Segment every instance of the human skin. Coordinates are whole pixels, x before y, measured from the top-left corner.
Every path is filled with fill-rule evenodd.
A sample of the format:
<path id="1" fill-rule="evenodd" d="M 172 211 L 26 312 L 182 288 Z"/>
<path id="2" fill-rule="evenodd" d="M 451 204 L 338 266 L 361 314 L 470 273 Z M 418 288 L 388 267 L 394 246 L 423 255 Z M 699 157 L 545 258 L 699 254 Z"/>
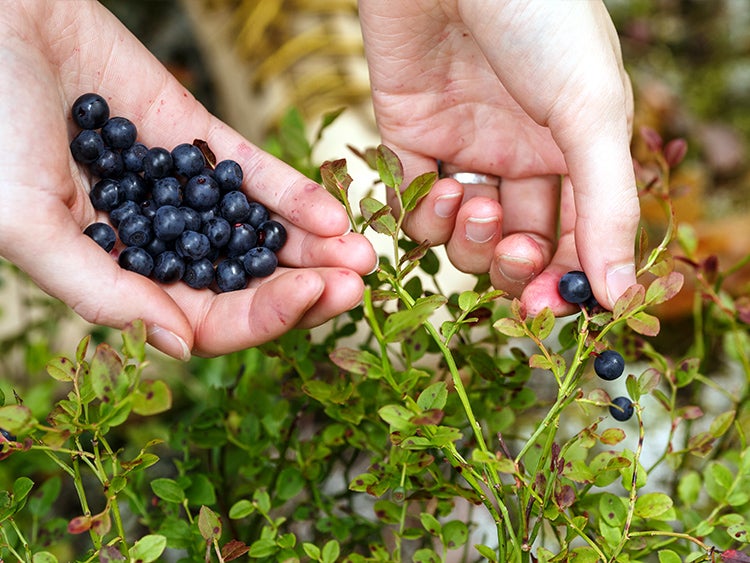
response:
<path id="1" fill-rule="evenodd" d="M 474 273 L 489 272 L 493 285 L 521 299 L 531 315 L 548 306 L 559 316 L 576 310 L 560 298 L 556 283 L 566 271 L 584 269 L 598 301 L 610 309 L 619 295 L 635 282 L 634 243 L 640 213 L 629 145 L 633 107 L 631 85 L 623 67 L 617 35 L 603 4 L 597 0 L 567 2 L 544 0 L 359 0 L 359 11 L 372 85 L 375 115 L 383 141 L 400 156 L 405 168 L 405 183 L 421 173 L 437 170 L 438 159 L 449 169 L 491 174 L 502 178 L 500 189 L 489 185 L 462 185 L 450 178 L 440 179 L 403 225 L 412 238 L 445 244 L 449 258 L 461 270 Z"/>
<path id="2" fill-rule="evenodd" d="M 51 1 L 5 2 L 0 13 L 0 151 L 0 255 L 24 270 L 44 291 L 70 305 L 85 321 L 119 328 L 136 319 L 144 319 L 150 343 L 167 354 L 185 360 L 192 354 L 213 356 L 268 342 L 294 327 L 313 327 L 359 304 L 364 288 L 361 276 L 375 268 L 376 255 L 366 238 L 351 232 L 345 210 L 322 187 L 265 153 L 209 113 L 113 15 L 96 2 L 83 0 Z M 148 146 L 172 147 L 195 138 L 204 139 L 220 159 L 234 159 L 241 164 L 246 178 L 243 187 L 249 198 L 264 203 L 287 228 L 289 239 L 279 255 L 281 266 L 271 278 L 252 281 L 248 289 L 222 294 L 192 289 L 181 283 L 163 285 L 124 269 L 81 231 L 100 217 L 89 202 L 88 191 L 93 180 L 72 159 L 68 146 L 76 127 L 69 116 L 72 102 L 84 92 L 98 92 L 108 101 L 112 114 L 127 117 L 138 126 L 139 140 Z"/>

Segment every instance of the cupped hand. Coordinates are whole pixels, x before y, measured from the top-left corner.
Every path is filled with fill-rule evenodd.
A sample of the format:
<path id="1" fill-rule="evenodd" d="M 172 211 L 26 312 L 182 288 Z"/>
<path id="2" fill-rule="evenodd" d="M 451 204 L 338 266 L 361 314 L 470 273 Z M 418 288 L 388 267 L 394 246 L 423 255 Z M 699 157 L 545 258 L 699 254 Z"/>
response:
<path id="1" fill-rule="evenodd" d="M 111 14 L 95 2 L 51 2 L 11 3 L 0 14 L 0 168 L 3 180 L 0 195 L 0 255 L 22 268 L 43 290 L 67 303 L 87 321 L 119 328 L 136 318 L 145 320 L 151 344 L 173 357 L 188 359 L 191 354 L 216 355 L 250 347 L 270 340 L 295 327 L 313 327 L 354 306 L 362 299 L 363 283 L 360 276 L 372 270 L 377 259 L 367 239 L 352 232 L 344 209 L 321 187 L 259 149 L 207 112 Z M 119 267 L 115 260 L 81 232 L 98 217 L 87 196 L 92 179 L 72 160 L 68 146 L 75 127 L 70 117 L 70 106 L 81 93 L 97 92 L 106 98 L 113 114 L 127 117 L 138 126 L 139 139 L 148 146 L 172 147 L 197 138 L 205 139 L 219 158 L 239 161 L 246 177 L 243 187 L 248 196 L 275 211 L 290 235 L 279 256 L 281 266 L 271 278 L 253 281 L 247 289 L 217 295 L 210 290 L 194 290 L 182 283 L 163 285 Z"/>
<path id="2" fill-rule="evenodd" d="M 604 6 L 600 1 L 560 2 L 545 0 L 361 0 L 359 8 L 372 86 L 375 113 L 382 140 L 403 159 L 407 179 L 437 168 L 438 160 L 450 171 L 469 171 L 501 177 L 500 188 L 490 185 L 462 185 L 449 178 L 441 179 L 404 223 L 406 231 L 415 239 L 446 245 L 449 258 L 461 270 L 474 273 L 489 272 L 494 286 L 521 298 L 532 314 L 549 305 L 557 315 L 574 310 L 558 296 L 557 281 L 566 271 L 584 269 L 600 304 L 611 308 L 619 295 L 635 281 L 634 242 L 640 211 L 629 147 L 632 111 L 632 89 L 623 67 L 617 36 Z"/>

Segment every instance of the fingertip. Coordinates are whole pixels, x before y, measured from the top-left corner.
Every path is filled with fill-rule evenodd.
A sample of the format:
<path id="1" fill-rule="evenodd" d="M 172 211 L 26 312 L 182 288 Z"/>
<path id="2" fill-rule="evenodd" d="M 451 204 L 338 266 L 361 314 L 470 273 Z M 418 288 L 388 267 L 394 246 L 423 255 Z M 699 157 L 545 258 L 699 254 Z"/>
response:
<path id="1" fill-rule="evenodd" d="M 461 184 L 452 179 L 440 179 L 433 186 L 427 196 L 422 199 L 414 210 L 408 213 L 404 220 L 404 229 L 414 240 L 429 240 L 433 245 L 445 244 L 451 237 L 464 195 L 464 190 Z"/>
<path id="2" fill-rule="evenodd" d="M 605 306 L 611 310 L 614 306 L 618 298 L 630 287 L 636 283 L 635 266 L 633 262 L 622 264 L 614 264 L 609 266 L 606 272 L 605 280 L 606 294 L 607 299 Z"/>

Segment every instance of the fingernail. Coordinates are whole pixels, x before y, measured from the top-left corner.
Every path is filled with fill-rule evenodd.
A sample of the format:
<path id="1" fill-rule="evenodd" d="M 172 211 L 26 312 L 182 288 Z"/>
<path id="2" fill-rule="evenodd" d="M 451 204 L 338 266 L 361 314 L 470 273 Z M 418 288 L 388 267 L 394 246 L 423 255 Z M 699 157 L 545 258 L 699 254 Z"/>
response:
<path id="1" fill-rule="evenodd" d="M 447 218 L 453 216 L 458 210 L 462 196 L 459 192 L 458 194 L 449 194 L 438 197 L 435 202 L 434 209 L 437 216 L 443 218 Z"/>
<path id="2" fill-rule="evenodd" d="M 626 265 L 612 266 L 607 270 L 606 279 L 607 293 L 611 303 L 614 304 L 617 300 L 635 281 L 635 268 L 634 264 L 624 264 Z"/>
<path id="3" fill-rule="evenodd" d="M 154 324 L 149 330 L 148 339 L 152 345 L 166 354 L 182 361 L 188 361 L 191 356 L 190 350 L 184 340 L 172 332 L 164 328 Z"/>
<path id="4" fill-rule="evenodd" d="M 534 263 L 530 260 L 523 258 L 505 254 L 499 257 L 498 266 L 501 274 L 508 280 L 514 282 L 525 282 L 531 279 L 534 274 Z"/>
<path id="5" fill-rule="evenodd" d="M 469 218 L 466 222 L 466 235 L 469 240 L 476 243 L 484 243 L 490 240 L 494 236 L 497 231 L 498 220 L 495 216 L 488 218 Z"/>

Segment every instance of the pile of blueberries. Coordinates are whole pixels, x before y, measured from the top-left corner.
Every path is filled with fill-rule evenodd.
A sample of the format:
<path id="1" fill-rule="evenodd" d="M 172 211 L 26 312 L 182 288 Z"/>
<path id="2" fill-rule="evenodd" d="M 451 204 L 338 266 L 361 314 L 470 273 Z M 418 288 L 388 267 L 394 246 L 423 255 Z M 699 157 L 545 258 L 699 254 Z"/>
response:
<path id="1" fill-rule="evenodd" d="M 561 296 L 567 302 L 581 305 L 589 309 L 594 308 L 597 304 L 592 292 L 589 282 L 584 272 L 575 270 L 567 273 L 559 280 L 558 289 Z M 619 352 L 612 350 L 605 350 L 596 356 L 594 362 L 595 373 L 602 379 L 608 381 L 616 380 L 623 374 L 625 366 L 624 358 Z M 628 397 L 620 396 L 613 399 L 609 409 L 611 416 L 619 421 L 627 421 L 634 415 L 634 406 Z"/>
<path id="2" fill-rule="evenodd" d="M 246 288 L 250 279 L 271 276 L 278 264 L 277 253 L 286 242 L 287 234 L 282 224 L 270 218 L 269 212 L 262 204 L 248 200 L 241 190 L 243 171 L 237 162 L 227 159 L 211 165 L 204 154 L 205 144 L 198 141 L 177 145 L 171 151 L 161 147 L 149 148 L 137 141 L 137 127 L 126 117 L 110 117 L 110 110 L 105 98 L 95 93 L 87 93 L 80 96 L 72 105 L 72 118 L 81 129 L 69 144 L 73 159 L 87 166 L 96 181 L 90 191 L 90 199 L 95 209 L 108 213 L 110 224 L 96 221 L 83 231 L 109 253 L 119 239 L 123 247 L 117 259 L 121 267 L 164 283 L 183 282 L 195 289 L 210 288 L 219 293 Z"/>

